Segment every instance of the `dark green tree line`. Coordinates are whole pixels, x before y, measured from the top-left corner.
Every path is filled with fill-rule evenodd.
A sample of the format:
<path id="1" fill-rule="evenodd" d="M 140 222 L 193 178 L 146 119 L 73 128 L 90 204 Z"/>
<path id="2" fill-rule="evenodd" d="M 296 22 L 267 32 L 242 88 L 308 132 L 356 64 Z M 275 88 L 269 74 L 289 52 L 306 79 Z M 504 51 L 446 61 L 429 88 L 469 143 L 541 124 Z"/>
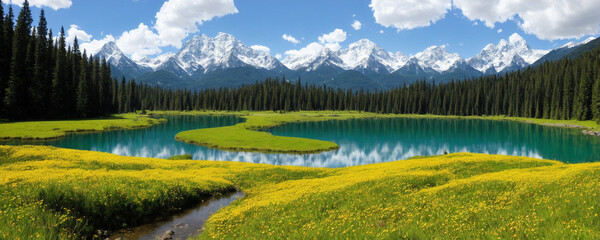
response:
<path id="1" fill-rule="evenodd" d="M 593 119 L 600 120 L 600 48 L 590 51 L 577 58 L 544 63 L 537 67 L 515 72 L 441 84 L 423 81 L 386 91 L 374 91 L 333 89 L 325 86 L 303 85 L 300 80 L 296 81 L 275 78 L 234 89 L 227 88 L 194 90 L 184 89 L 169 89 L 138 83 L 134 80 L 112 78 L 110 66 L 106 61 L 91 57 L 85 51 L 81 53 L 77 39 L 71 44 L 65 43 L 65 32 L 62 28 L 56 42 L 48 28 L 43 10 L 35 29 L 27 0 L 25 1 L 15 25 L 11 7 L 5 15 L 0 3 L 0 53 L 0 118 L 14 120 L 88 118 L 139 110 L 179 110 L 280 111 L 323 110 L 348 110 L 385 113 L 456 115 L 503 115 L 519 117 L 588 120 Z"/>

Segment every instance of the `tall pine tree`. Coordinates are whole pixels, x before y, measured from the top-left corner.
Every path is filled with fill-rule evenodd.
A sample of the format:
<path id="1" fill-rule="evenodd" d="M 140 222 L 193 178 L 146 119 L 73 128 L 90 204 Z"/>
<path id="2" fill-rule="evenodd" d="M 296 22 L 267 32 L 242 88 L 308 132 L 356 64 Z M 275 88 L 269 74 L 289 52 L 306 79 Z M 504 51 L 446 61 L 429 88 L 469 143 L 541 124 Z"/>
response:
<path id="1" fill-rule="evenodd" d="M 48 73 L 49 66 L 48 49 L 48 30 L 44 10 L 42 9 L 39 20 L 37 30 L 37 37 L 35 49 L 35 59 L 33 79 L 30 96 L 31 96 L 33 112 L 35 118 L 43 118 L 46 117 L 39 114 L 49 107 L 50 91 L 52 83 Z"/>
<path id="2" fill-rule="evenodd" d="M 2 23 L 0 31 L 2 31 L 2 38 L 0 38 L 0 104 L 0 110 L 2 113 L 0 117 L 6 118 L 6 112 L 4 106 L 4 104 L 6 89 L 8 86 L 8 82 L 10 78 L 11 64 L 12 54 L 13 54 L 12 50 L 14 27 L 14 17 L 13 13 L 12 6 L 9 6 L 8 12 Z M 0 18 L 4 18 L 3 14 Z"/>
<path id="3" fill-rule="evenodd" d="M 592 111 L 593 119 L 600 123 L 600 74 L 598 74 L 598 76 L 593 87 L 592 100 Z"/>
<path id="4" fill-rule="evenodd" d="M 54 118 L 66 118 L 68 113 L 69 99 L 68 93 L 69 94 L 67 74 L 67 57 L 64 28 L 62 28 L 58 40 L 55 66 L 53 75 L 52 86 L 52 101 L 54 108 Z"/>
<path id="5" fill-rule="evenodd" d="M 31 38 L 31 30 L 33 21 L 29 7 L 29 2 L 25 0 L 22 8 L 17 19 L 17 23 L 15 29 L 13 41 L 13 55 L 11 59 L 11 71 L 5 98 L 5 103 L 6 113 L 14 119 L 23 119 L 29 116 L 29 112 L 31 109 L 28 86 L 31 79 L 29 79 L 30 71 L 30 65 L 27 64 L 27 59 L 29 55 L 28 51 Z"/>

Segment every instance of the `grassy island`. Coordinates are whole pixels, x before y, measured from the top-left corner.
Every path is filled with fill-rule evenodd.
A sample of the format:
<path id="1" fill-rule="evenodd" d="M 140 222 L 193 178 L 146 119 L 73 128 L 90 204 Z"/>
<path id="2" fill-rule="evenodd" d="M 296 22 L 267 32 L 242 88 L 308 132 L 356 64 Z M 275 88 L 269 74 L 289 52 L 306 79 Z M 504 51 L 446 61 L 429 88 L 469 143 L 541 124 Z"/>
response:
<path id="1" fill-rule="evenodd" d="M 189 115 L 238 115 L 247 121 L 233 126 L 185 131 L 176 135 L 176 139 L 184 142 L 224 150 L 288 153 L 314 153 L 337 149 L 338 145 L 332 142 L 300 138 L 276 136 L 262 130 L 288 123 L 299 122 L 337 120 L 343 120 L 359 118 L 444 118 L 467 119 L 500 120 L 505 120 L 559 127 L 567 127 L 587 129 L 593 131 L 600 131 L 600 126 L 597 122 L 591 121 L 561 120 L 542 119 L 496 116 L 451 116 L 429 115 L 385 114 L 346 111 L 340 112 L 333 111 L 295 112 L 282 113 L 270 112 L 211 112 L 192 111 L 188 112 L 152 112 L 161 115 L 169 114 L 176 115 L 180 114 Z"/>
<path id="2" fill-rule="evenodd" d="M 12 122 L 0 124 L 0 139 L 13 139 L 36 140 L 45 140 L 63 137 L 67 134 L 72 133 L 78 133 L 129 129 L 143 128 L 164 122 L 166 120 L 152 118 L 146 115 L 141 115 L 133 113 L 127 114 L 117 114 L 107 118 L 79 120 L 51 121 Z"/>
<path id="3" fill-rule="evenodd" d="M 276 166 L 248 163 L 154 159 L 116 156 L 112 154 L 38 146 L 0 147 L 0 239 L 68 239 L 93 238 L 97 229 L 116 229 L 141 223 L 146 218 L 176 211 L 215 194 L 237 190 L 245 192 L 245 197 L 220 210 L 209 219 L 199 239 L 329 239 L 333 238 L 346 239 L 428 239 L 453 237 L 459 239 L 600 239 L 600 163 L 571 164 L 521 157 L 462 153 L 377 164 L 334 169 Z"/>
<path id="4" fill-rule="evenodd" d="M 271 112 L 240 112 L 239 116 L 245 119 L 245 122 L 232 126 L 192 130 L 182 132 L 176 135 L 177 140 L 199 145 L 225 150 L 250 151 L 280 153 L 313 153 L 334 150 L 340 147 L 336 143 L 311 139 L 291 137 L 274 136 L 271 133 L 259 131 L 287 123 L 298 122 L 336 120 L 341 120 L 357 118 L 377 117 L 377 114 L 369 113 L 347 112 L 304 112 L 282 113 L 282 114 Z M 193 112 L 190 114 L 229 114 L 221 112 L 211 113 Z"/>

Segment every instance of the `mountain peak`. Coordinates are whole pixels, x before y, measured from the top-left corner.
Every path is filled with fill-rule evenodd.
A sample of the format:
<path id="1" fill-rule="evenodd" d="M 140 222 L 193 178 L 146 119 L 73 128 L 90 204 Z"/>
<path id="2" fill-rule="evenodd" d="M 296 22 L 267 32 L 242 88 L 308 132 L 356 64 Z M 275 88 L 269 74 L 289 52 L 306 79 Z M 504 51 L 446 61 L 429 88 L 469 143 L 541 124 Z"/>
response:
<path id="1" fill-rule="evenodd" d="M 172 66 L 178 66 L 189 75 L 198 74 L 203 71 L 201 74 L 221 69 L 248 66 L 270 70 L 282 66 L 278 60 L 271 56 L 262 52 L 253 49 L 245 45 L 230 34 L 220 32 L 214 37 L 209 37 L 204 34 L 194 36 L 184 44 L 183 48 L 170 59 L 167 61 L 175 61 L 167 65 Z"/>
<path id="2" fill-rule="evenodd" d="M 367 72 L 384 73 L 391 72 L 399 68 L 404 63 L 404 59 L 403 55 L 397 59 L 395 55 L 391 55 L 381 47 L 375 43 L 367 39 L 363 39 L 350 44 L 348 48 L 340 50 L 340 57 L 342 60 L 346 69 L 358 70 L 362 72 Z"/>
<path id="3" fill-rule="evenodd" d="M 93 56 L 100 58 L 104 58 L 112 66 L 120 69 L 122 74 L 128 77 L 133 77 L 145 72 L 149 71 L 150 69 L 141 66 L 136 63 L 124 54 L 113 40 L 104 44 Z"/>
<path id="4" fill-rule="evenodd" d="M 94 54 L 97 54 L 101 52 L 108 53 L 118 53 L 122 54 L 122 52 L 115 42 L 113 41 L 111 41 L 106 43 Z"/>
<path id="5" fill-rule="evenodd" d="M 491 72 L 501 72 L 507 68 L 507 67 L 516 68 L 516 66 L 523 67 L 536 61 L 546 54 L 549 51 L 531 49 L 525 39 L 515 32 L 509 37 L 508 41 L 504 39 L 499 41 L 498 45 L 489 44 L 477 55 L 469 59 L 468 62 L 472 67 L 482 72 L 495 70 Z"/>
<path id="6" fill-rule="evenodd" d="M 525 39 L 517 33 L 513 33 L 509 38 L 509 42 L 513 44 L 519 45 L 522 44 L 527 44 Z"/>
<path id="7" fill-rule="evenodd" d="M 456 53 L 452 54 L 446 50 L 446 45 L 442 45 L 438 46 L 431 46 L 426 49 L 422 52 L 416 54 L 415 56 L 419 61 L 420 65 L 424 68 L 429 67 L 440 73 L 445 71 L 452 67 L 455 63 L 463 59 L 460 55 Z"/>

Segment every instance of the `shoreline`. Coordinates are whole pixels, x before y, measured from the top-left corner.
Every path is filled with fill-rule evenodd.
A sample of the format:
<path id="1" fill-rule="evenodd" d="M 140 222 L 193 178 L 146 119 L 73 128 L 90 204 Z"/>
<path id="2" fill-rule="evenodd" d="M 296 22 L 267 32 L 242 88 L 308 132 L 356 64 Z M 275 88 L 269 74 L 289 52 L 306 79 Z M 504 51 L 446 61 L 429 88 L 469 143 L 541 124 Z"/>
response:
<path id="1" fill-rule="evenodd" d="M 582 133 L 587 135 L 600 137 L 600 125 L 592 121 L 559 120 L 523 118 L 500 116 L 454 116 L 430 115 L 384 114 L 357 112 L 346 112 L 324 111 L 278 113 L 270 112 L 203 112 L 194 111 L 190 112 L 184 112 L 180 115 L 193 115 L 200 116 L 204 115 L 217 116 L 235 115 L 245 119 L 247 121 L 232 126 L 191 130 L 178 133 L 175 140 L 226 151 L 243 151 L 273 153 L 284 153 L 297 154 L 318 153 L 339 148 L 336 143 L 324 141 L 331 145 L 328 146 L 320 140 L 302 138 L 304 146 L 300 142 L 296 142 L 274 146 L 267 145 L 268 143 L 281 142 L 287 142 L 289 137 L 277 136 L 263 131 L 268 129 L 289 123 L 300 122 L 378 118 L 404 118 L 427 119 L 471 119 L 505 121 L 513 121 L 550 127 L 573 128 L 583 129 Z M 168 115 L 177 115 L 179 112 L 159 112 Z"/>

